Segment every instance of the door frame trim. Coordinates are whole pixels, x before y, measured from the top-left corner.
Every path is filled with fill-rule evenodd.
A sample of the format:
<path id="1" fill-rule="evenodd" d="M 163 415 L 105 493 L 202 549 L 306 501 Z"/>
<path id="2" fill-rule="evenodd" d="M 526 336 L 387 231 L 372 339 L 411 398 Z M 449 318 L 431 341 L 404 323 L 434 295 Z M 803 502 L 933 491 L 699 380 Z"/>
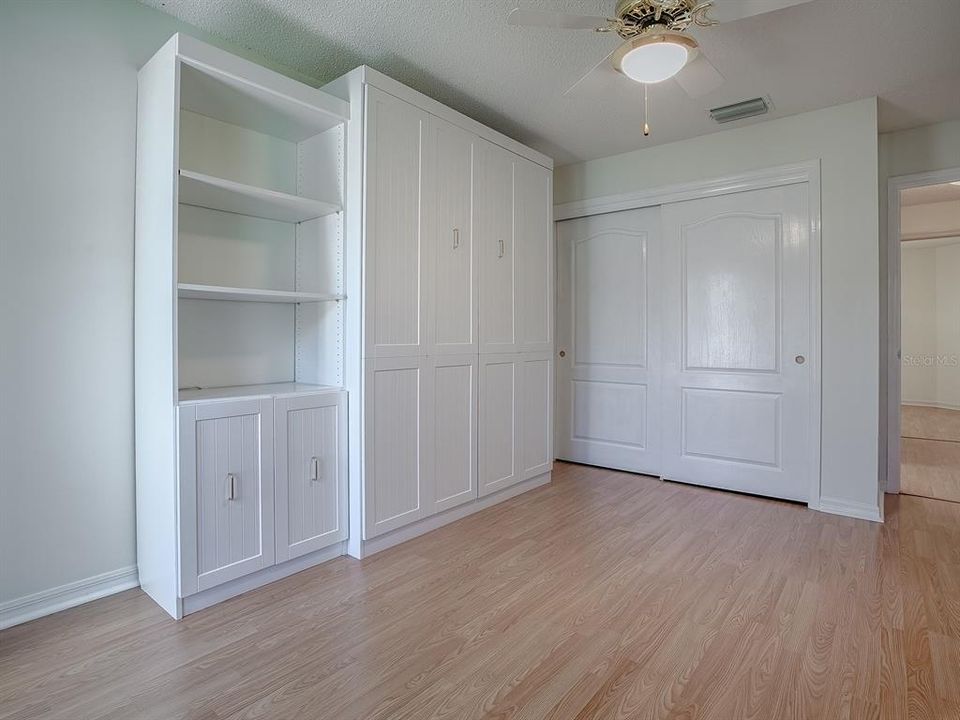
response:
<path id="1" fill-rule="evenodd" d="M 706 198 L 747 191 L 766 189 L 787 185 L 806 183 L 808 187 L 810 251 L 810 347 L 808 356 L 811 375 L 809 436 L 810 440 L 809 461 L 810 472 L 808 506 L 812 509 L 821 510 L 821 437 L 822 415 L 821 330 L 822 321 L 821 301 L 821 160 L 817 159 L 782 165 L 709 179 L 693 181 L 619 194 L 554 204 L 554 223 L 595 215 L 662 205 L 689 200 Z"/>
<path id="2" fill-rule="evenodd" d="M 886 422 L 886 455 L 884 493 L 900 493 L 901 425 L 901 364 L 897 355 L 901 348 L 901 234 L 900 230 L 901 214 L 900 191 L 911 188 L 960 181 L 960 167 L 891 177 L 887 180 L 887 223 L 881 223 L 881 232 L 886 229 L 886 253 L 887 263 L 886 284 L 887 298 L 886 309 L 887 317 L 881 328 L 881 332 L 886 331 L 886 340 L 881 336 L 881 345 L 886 355 L 880 359 L 886 363 L 886 401 L 881 420 Z"/>

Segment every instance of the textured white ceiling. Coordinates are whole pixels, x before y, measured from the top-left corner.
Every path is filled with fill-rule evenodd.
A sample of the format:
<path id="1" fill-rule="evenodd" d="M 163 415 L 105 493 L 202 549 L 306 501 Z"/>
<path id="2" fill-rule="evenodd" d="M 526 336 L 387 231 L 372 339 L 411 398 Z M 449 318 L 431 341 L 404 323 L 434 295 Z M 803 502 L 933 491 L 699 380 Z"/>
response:
<path id="1" fill-rule="evenodd" d="M 880 98 L 881 132 L 960 117 L 960 0 L 820 0 L 695 32 L 702 48 L 727 80 L 720 89 L 692 101 L 671 81 L 650 89 L 652 136 L 641 137 L 642 98 L 638 87 L 626 81 L 607 92 L 565 97 L 561 94 L 617 44 L 617 38 L 588 31 L 566 31 L 508 26 L 505 19 L 518 0 L 141 0 L 192 24 L 324 83 L 361 64 L 367 64 L 555 158 L 561 164 L 610 155 L 876 95 Z M 718 126 L 706 115 L 709 108 L 767 94 L 775 107 L 766 117 Z M 616 0 L 519 0 L 520 6 L 610 16 Z"/>

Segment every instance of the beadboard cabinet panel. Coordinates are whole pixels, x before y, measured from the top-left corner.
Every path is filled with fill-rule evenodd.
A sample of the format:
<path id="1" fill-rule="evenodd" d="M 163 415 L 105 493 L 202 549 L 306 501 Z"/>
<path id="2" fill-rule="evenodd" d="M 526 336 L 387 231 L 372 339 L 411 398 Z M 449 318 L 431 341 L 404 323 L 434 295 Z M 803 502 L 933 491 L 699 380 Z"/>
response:
<path id="1" fill-rule="evenodd" d="M 554 276 L 554 238 L 552 218 L 552 175 L 550 171 L 529 161 L 518 158 L 515 164 L 515 218 L 518 285 L 519 350 L 523 352 L 551 352 L 553 345 Z"/>
<path id="2" fill-rule="evenodd" d="M 373 87 L 368 87 L 366 98 L 366 234 L 369 239 L 365 261 L 367 314 L 365 357 L 411 356 L 425 352 L 426 306 L 425 295 L 428 256 L 425 246 L 424 218 L 430 210 L 425 205 L 424 142 L 428 115 L 415 107 Z"/>
<path id="3" fill-rule="evenodd" d="M 431 307 L 432 327 L 430 342 L 431 354 L 459 354 L 477 351 L 478 289 L 474 235 L 474 169 L 477 138 L 440 118 L 431 117 L 429 121 L 432 163 L 429 169 L 433 177 L 427 184 L 435 188 L 435 201 L 427 203 L 434 211 L 431 233 L 434 258 Z"/>
<path id="4" fill-rule="evenodd" d="M 182 583 L 185 595 L 204 590 L 263 568 L 274 563 L 273 523 L 274 519 L 273 412 L 272 401 L 253 399 L 196 405 L 180 409 L 182 510 L 192 510 L 190 517 L 196 517 L 196 524 L 188 523 L 183 526 L 182 547 L 196 550 L 183 560 Z"/>
<path id="5" fill-rule="evenodd" d="M 479 252 L 480 292 L 480 353 L 504 353 L 516 351 L 518 326 L 517 311 L 518 282 L 514 226 L 514 189 L 516 160 L 514 155 L 488 142 L 483 142 L 480 149 L 477 182 L 476 240 Z"/>
<path id="6" fill-rule="evenodd" d="M 368 360 L 365 383 L 367 398 L 365 430 L 366 461 L 365 470 L 368 483 L 365 496 L 365 538 L 371 538 L 419 519 L 429 512 L 428 492 L 430 484 L 429 437 L 430 406 L 427 394 L 427 360 L 420 357 Z"/>
<path id="7" fill-rule="evenodd" d="M 432 364 L 432 389 L 434 420 L 434 477 L 433 510 L 437 513 L 477 498 L 477 414 L 478 364 L 476 355 L 434 357 Z"/>
<path id="8" fill-rule="evenodd" d="M 483 496 L 510 486 L 521 480 L 519 418 L 520 406 L 519 384 L 521 371 L 519 355 L 481 355 L 480 366 L 479 442 L 480 449 L 479 468 L 479 495 Z"/>
<path id="9" fill-rule="evenodd" d="M 343 392 L 296 397 L 277 398 L 275 408 L 276 472 L 276 553 L 278 562 L 326 547 L 347 538 L 346 397 Z"/>

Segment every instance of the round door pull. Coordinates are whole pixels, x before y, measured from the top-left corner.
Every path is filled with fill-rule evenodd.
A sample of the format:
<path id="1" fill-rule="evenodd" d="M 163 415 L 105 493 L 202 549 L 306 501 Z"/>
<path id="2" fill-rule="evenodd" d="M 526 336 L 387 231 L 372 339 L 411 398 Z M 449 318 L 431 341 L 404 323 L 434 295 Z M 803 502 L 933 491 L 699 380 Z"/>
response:
<path id="1" fill-rule="evenodd" d="M 559 355 L 561 358 L 565 357 L 566 354 L 564 350 L 560 350 L 562 351 L 559 351 Z"/>
<path id="2" fill-rule="evenodd" d="M 794 358 L 796 363 L 801 365 L 805 363 L 805 357 L 802 355 L 798 355 Z"/>

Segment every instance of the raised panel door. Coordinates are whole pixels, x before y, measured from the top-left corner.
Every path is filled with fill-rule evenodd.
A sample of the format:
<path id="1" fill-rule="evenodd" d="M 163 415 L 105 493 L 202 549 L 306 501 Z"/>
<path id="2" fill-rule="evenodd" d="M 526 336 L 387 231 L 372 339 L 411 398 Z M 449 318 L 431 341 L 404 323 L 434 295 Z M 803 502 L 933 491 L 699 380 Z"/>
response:
<path id="1" fill-rule="evenodd" d="M 587 217 L 558 223 L 557 409 L 556 436 L 557 458 L 647 474 L 660 474 L 659 332 L 660 208 L 646 208 Z"/>
<path id="2" fill-rule="evenodd" d="M 664 251 L 663 476 L 669 479 L 794 500 L 807 500 L 811 489 L 810 438 L 811 369 L 809 361 L 811 318 L 808 191 L 805 183 L 666 205 L 663 209 Z"/>

